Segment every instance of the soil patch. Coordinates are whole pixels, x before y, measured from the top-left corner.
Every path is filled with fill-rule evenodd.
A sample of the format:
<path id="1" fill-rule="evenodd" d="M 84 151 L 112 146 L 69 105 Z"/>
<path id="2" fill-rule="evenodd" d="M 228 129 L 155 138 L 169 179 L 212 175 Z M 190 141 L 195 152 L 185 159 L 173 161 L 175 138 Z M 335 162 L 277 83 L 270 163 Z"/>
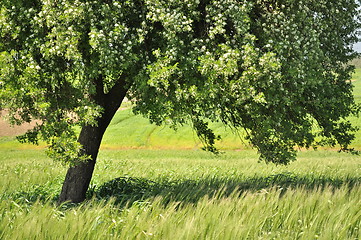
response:
<path id="1" fill-rule="evenodd" d="M 19 126 L 10 126 L 10 124 L 4 120 L 3 115 L 4 117 L 7 113 L 6 110 L 2 110 L 0 114 L 0 137 L 2 137 L 7 136 L 7 137 L 11 136 L 15 136 L 23 134 L 28 130 L 33 128 L 36 124 L 36 122 L 26 123 L 23 124 Z"/>

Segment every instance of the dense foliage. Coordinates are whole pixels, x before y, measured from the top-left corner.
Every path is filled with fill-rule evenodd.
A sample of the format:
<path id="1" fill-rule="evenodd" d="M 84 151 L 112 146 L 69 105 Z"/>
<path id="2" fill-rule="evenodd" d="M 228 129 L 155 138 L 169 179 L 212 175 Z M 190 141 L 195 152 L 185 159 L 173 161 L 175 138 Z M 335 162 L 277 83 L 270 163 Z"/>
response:
<path id="1" fill-rule="evenodd" d="M 19 139 L 23 141 L 37 142 L 39 138 L 46 140 L 50 145 L 49 153 L 68 161 L 78 156 L 77 152 L 80 147 L 74 133 L 74 126 L 96 125 L 108 103 L 105 97 L 100 102 L 96 96 L 106 96 L 120 83 L 127 89 L 127 95 L 135 104 L 135 112 L 148 116 L 151 121 L 160 124 L 165 122 L 174 125 L 190 122 L 209 150 L 216 151 L 213 144 L 217 138 L 208 127 L 208 121 L 221 121 L 235 129 L 245 128 L 251 144 L 259 150 L 262 160 L 278 163 L 286 163 L 295 157 L 295 147 L 308 147 L 326 144 L 333 146 L 339 144 L 346 151 L 353 138 L 353 128 L 346 119 L 351 114 L 357 114 L 359 110 L 354 103 L 350 79 L 353 67 L 344 64 L 356 57 L 351 47 L 357 40 L 356 31 L 359 26 L 358 2 L 354 0 L 307 0 L 301 1 L 287 0 L 132 0 L 124 1 L 108 0 L 96 1 L 74 0 L 2 0 L 0 4 L 0 92 L 1 106 L 10 109 L 10 122 L 17 123 L 39 120 L 38 126 Z"/>

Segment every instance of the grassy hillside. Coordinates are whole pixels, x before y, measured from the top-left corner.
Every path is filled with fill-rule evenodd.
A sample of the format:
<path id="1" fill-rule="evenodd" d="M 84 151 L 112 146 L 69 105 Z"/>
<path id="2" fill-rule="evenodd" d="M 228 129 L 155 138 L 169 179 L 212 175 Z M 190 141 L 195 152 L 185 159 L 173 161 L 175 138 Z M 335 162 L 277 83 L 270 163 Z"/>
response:
<path id="1" fill-rule="evenodd" d="M 188 126 L 184 126 L 175 131 L 167 126 L 158 126 L 150 124 L 148 120 L 140 116 L 135 116 L 129 108 L 128 110 L 118 111 L 118 112 L 111 123 L 106 132 L 102 144 L 102 148 L 114 149 L 115 148 L 151 148 L 164 149 L 197 149 L 201 147 L 201 144 L 193 130 Z M 237 135 L 228 129 L 227 129 L 220 123 L 216 123 L 211 125 L 219 135 L 220 133 L 224 138 L 218 145 L 224 149 L 242 148 L 243 147 Z"/>

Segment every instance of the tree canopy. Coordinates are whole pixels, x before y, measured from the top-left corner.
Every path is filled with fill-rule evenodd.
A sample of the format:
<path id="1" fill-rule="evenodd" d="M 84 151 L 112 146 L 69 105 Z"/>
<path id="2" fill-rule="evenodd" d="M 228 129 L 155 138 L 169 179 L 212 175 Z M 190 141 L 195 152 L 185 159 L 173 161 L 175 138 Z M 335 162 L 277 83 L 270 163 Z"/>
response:
<path id="1" fill-rule="evenodd" d="M 122 1 L 109 0 L 94 1 L 80 0 L 2 0 L 0 4 L 0 106 L 10 110 L 9 120 L 15 124 L 40 119 L 38 126 L 18 139 L 36 143 L 40 138 L 49 143 L 49 154 L 70 163 L 75 159 L 88 159 L 88 154 L 78 155 L 86 144 L 75 136 L 74 126 L 87 127 L 99 127 L 101 118 L 109 122 L 125 95 L 134 103 L 134 112 L 147 116 L 155 124 L 167 123 L 175 126 L 189 122 L 204 142 L 206 150 L 215 151 L 214 142 L 218 137 L 208 127 L 208 121 L 220 121 L 234 129 L 245 129 L 249 141 L 259 152 L 262 159 L 268 162 L 286 163 L 295 158 L 295 147 L 315 147 L 321 145 L 340 145 L 342 150 L 349 150 L 355 129 L 346 118 L 360 110 L 353 100 L 351 77 L 354 68 L 347 64 L 358 55 L 351 48 L 357 40 L 360 13 L 358 1 L 352 0 L 133 0 Z"/>

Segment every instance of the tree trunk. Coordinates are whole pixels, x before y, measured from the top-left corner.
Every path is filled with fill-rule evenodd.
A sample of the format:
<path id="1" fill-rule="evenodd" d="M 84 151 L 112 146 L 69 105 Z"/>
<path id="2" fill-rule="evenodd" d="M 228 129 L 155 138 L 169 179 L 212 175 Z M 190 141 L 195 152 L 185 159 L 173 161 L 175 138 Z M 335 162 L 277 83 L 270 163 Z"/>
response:
<path id="1" fill-rule="evenodd" d="M 82 144 L 83 148 L 82 154 L 91 156 L 90 160 L 81 163 L 68 169 L 65 179 L 63 184 L 62 191 L 59 198 L 59 203 L 63 202 L 68 201 L 75 203 L 82 202 L 85 198 L 87 189 L 88 189 L 91 180 L 97 157 L 101 141 L 105 130 L 99 126 L 86 126 L 82 128 L 78 141 Z"/>
<path id="2" fill-rule="evenodd" d="M 95 102 L 102 106 L 104 111 L 102 115 L 98 120 L 98 126 L 90 126 L 88 125 L 83 127 L 79 136 L 78 141 L 83 146 L 83 154 L 90 156 L 90 160 L 83 162 L 69 168 L 66 175 L 58 202 L 60 203 L 68 201 L 70 202 L 77 203 L 81 202 L 85 200 L 87 190 L 91 180 L 100 146 L 103 136 L 111 120 L 125 97 L 127 91 L 125 81 L 121 80 L 106 94 L 103 93 L 102 81 L 101 80 L 97 82 L 97 91 L 96 95 L 92 96 Z"/>

